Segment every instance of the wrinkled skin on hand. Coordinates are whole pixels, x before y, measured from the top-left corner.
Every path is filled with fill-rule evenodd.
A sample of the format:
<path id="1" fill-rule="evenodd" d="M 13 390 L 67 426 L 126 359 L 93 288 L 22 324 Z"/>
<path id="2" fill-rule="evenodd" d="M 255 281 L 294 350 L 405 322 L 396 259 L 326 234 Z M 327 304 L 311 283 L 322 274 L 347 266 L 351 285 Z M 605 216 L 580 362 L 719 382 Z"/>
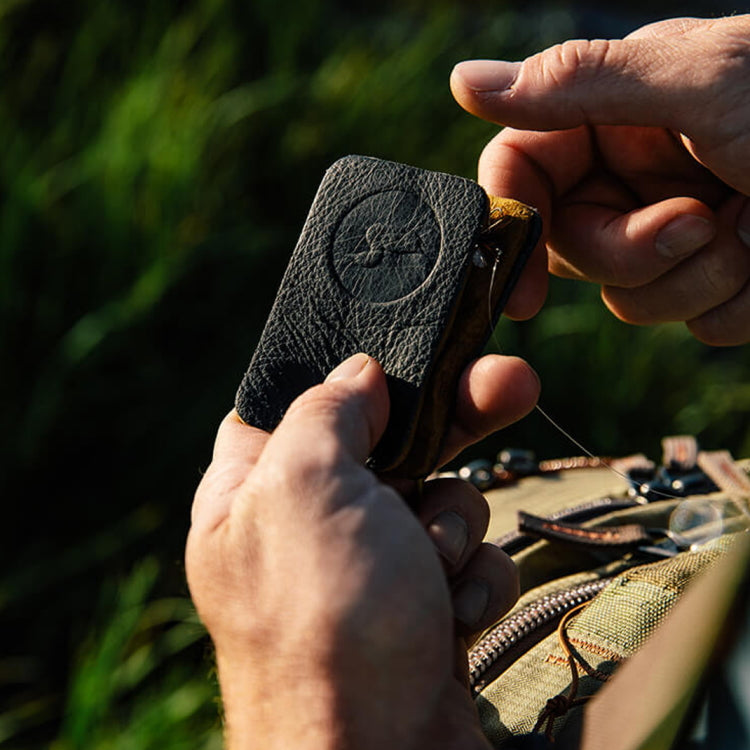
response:
<path id="1" fill-rule="evenodd" d="M 366 355 L 355 355 L 295 402 L 272 435 L 243 424 L 233 411 L 220 426 L 212 462 L 196 494 L 186 554 L 186 566 L 191 595 L 214 642 L 226 720 L 228 747 L 241 749 L 412 748 L 488 748 L 466 685 L 466 637 L 487 626 L 512 605 L 518 593 L 513 563 L 493 545 L 482 544 L 489 512 L 481 493 L 460 480 L 437 479 L 425 482 L 421 498 L 410 508 L 396 490 L 381 481 L 363 465 L 386 425 L 389 397 L 382 368 Z M 445 460 L 473 441 L 521 417 L 532 408 L 539 393 L 538 378 L 521 359 L 491 355 L 472 364 L 464 374 L 458 391 L 455 420 L 447 438 Z"/>
<path id="2" fill-rule="evenodd" d="M 546 273 L 600 283 L 604 302 L 619 319 L 639 325 L 684 320 L 696 338 L 713 345 L 736 345 L 750 341 L 750 27 L 750 15 L 715 20 L 675 19 L 645 26 L 622 40 L 569 41 L 520 62 L 473 61 L 457 65 L 450 82 L 458 103 L 477 116 L 508 126 L 487 145 L 479 162 L 479 180 L 491 193 L 516 197 L 540 208 L 547 232 L 507 311 L 517 317 L 529 317 L 540 308 L 546 292 Z"/>

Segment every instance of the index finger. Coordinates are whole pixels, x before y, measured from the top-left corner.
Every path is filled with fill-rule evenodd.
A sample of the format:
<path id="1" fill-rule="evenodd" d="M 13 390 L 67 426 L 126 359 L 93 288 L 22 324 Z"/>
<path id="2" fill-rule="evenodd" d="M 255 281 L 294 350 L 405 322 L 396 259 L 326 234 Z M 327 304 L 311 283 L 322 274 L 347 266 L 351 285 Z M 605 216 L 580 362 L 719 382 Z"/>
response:
<path id="1" fill-rule="evenodd" d="M 214 528 L 228 515 L 235 490 L 242 485 L 255 465 L 270 435 L 258 428 L 247 425 L 240 418 L 236 411 L 232 410 L 221 422 L 215 439 L 212 462 L 203 477 L 195 495 L 191 514 L 192 524 Z"/>
<path id="2" fill-rule="evenodd" d="M 593 157 L 590 137 L 584 128 L 558 133 L 532 133 L 506 128 L 486 145 L 479 160 L 478 181 L 490 194 L 512 197 L 536 208 L 542 218 L 542 235 L 536 248 L 517 284 L 504 312 L 511 319 L 526 319 L 536 314 L 541 307 L 546 296 L 548 282 L 546 245 L 548 241 L 554 200 L 581 180 L 590 168 Z"/>
<path id="3" fill-rule="evenodd" d="M 255 465 L 269 437 L 269 433 L 245 423 L 239 416 L 236 410 L 232 409 L 222 421 L 217 432 L 213 452 L 213 461 L 224 461 L 232 459 L 240 459 L 248 465 L 248 471 Z"/>
<path id="4" fill-rule="evenodd" d="M 592 168 L 595 158 L 591 134 L 586 125 L 568 130 L 547 132 L 524 131 L 506 127 L 486 145 L 479 159 L 479 181 L 491 194 L 511 196 L 536 207 L 544 217 L 548 216 L 552 199 L 564 194 L 577 184 Z"/>

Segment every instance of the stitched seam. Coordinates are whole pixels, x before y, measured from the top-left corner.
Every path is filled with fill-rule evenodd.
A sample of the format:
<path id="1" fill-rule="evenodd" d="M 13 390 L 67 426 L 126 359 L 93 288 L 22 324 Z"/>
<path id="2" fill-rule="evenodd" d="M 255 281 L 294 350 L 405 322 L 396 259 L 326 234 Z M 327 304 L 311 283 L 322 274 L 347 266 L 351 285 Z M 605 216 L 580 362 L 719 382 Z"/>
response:
<path id="1" fill-rule="evenodd" d="M 557 667 L 562 667 L 569 670 L 570 666 L 569 660 L 564 657 L 552 654 L 548 654 L 545 659 L 545 663 L 547 663 Z M 618 663 L 622 663 L 624 659 L 615 655 L 614 655 L 608 660 Z M 578 671 L 581 676 L 585 675 L 586 673 L 581 664 L 576 664 Z"/>
<path id="2" fill-rule="evenodd" d="M 623 656 L 612 650 L 577 638 L 571 637 L 569 639 L 570 643 L 577 647 L 599 656 L 603 657 L 612 661 L 619 662 L 623 661 Z"/>

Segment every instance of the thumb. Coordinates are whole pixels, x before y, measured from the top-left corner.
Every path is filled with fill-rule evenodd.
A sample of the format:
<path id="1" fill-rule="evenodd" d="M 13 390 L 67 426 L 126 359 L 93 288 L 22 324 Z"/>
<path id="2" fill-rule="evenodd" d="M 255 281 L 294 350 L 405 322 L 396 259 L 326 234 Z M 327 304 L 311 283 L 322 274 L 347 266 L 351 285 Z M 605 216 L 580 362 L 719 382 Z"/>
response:
<path id="1" fill-rule="evenodd" d="M 356 354 L 343 362 L 327 376 L 325 382 L 306 391 L 292 403 L 283 419 L 270 437 L 258 462 L 258 468 L 281 475 L 297 475 L 309 482 L 318 477 L 324 482 L 356 464 L 361 467 L 383 433 L 387 422 L 389 402 L 385 375 L 379 364 L 366 354 Z"/>
<path id="2" fill-rule="evenodd" d="M 244 424 L 234 410 L 224 419 L 217 435 L 212 463 L 205 474 L 196 493 L 192 510 L 193 526 L 215 528 L 226 518 L 236 500 L 238 490 L 252 474 L 259 470 L 268 472 L 275 477 L 297 477 L 304 482 L 313 474 L 325 481 L 341 469 L 341 461 L 362 465 L 384 431 L 388 415 L 388 395 L 385 376 L 378 362 L 363 354 L 358 354 L 346 360 L 330 373 L 325 383 L 308 390 L 291 405 L 282 421 L 270 436 L 261 430 Z"/>
<path id="3" fill-rule="evenodd" d="M 557 130 L 574 128 L 585 124 L 657 126 L 684 130 L 685 115 L 710 98 L 712 76 L 697 71 L 693 61 L 698 58 L 682 45 L 697 46 L 694 38 L 686 34 L 678 45 L 672 37 L 665 39 L 650 34 L 622 40 L 571 40 L 550 48 L 521 62 L 476 60 L 459 63 L 451 74 L 451 89 L 458 103 L 468 111 L 482 118 L 519 129 L 536 130 Z"/>

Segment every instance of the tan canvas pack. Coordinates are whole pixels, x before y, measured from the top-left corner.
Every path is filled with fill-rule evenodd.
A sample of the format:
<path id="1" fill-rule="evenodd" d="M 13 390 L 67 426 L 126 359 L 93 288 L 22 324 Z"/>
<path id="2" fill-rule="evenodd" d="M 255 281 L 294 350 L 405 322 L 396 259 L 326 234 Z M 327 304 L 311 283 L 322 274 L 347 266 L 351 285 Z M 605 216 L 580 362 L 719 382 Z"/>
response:
<path id="1" fill-rule="evenodd" d="M 750 674 L 748 618 L 745 611 L 748 592 L 750 461 L 736 462 L 726 453 L 701 453 L 692 437 L 666 438 L 663 461 L 659 469 L 641 455 L 612 463 L 584 458 L 537 464 L 525 454 L 508 453 L 494 466 L 475 462 L 460 473 L 483 489 L 493 511 L 487 537 L 511 554 L 519 568 L 522 593 L 518 604 L 476 642 L 470 651 L 470 680 L 485 733 L 496 748 L 575 748 L 613 750 L 750 747 L 750 686 L 732 674 Z"/>

